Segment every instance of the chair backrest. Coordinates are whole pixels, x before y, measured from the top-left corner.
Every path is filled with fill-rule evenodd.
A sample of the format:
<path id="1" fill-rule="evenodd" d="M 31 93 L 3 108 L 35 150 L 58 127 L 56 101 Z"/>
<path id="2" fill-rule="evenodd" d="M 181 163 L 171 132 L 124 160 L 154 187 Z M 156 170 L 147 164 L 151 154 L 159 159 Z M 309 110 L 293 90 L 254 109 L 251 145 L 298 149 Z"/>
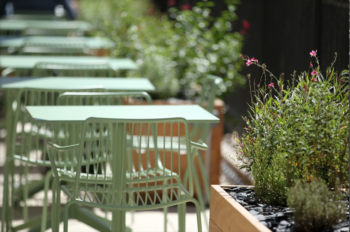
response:
<path id="1" fill-rule="evenodd" d="M 81 64 L 67 63 L 50 63 L 40 62 L 35 65 L 32 75 L 37 77 L 52 76 L 59 76 L 82 77 L 116 77 L 117 75 L 116 71 L 111 68 L 107 63 L 96 64 L 92 63 Z"/>
<path id="2" fill-rule="evenodd" d="M 95 93 L 89 92 L 65 92 L 59 96 L 57 101 L 57 105 L 116 105 L 152 105 L 152 100 L 149 94 L 145 92 L 93 92 Z"/>
<path id="3" fill-rule="evenodd" d="M 199 95 L 198 104 L 209 112 L 213 113 L 215 99 L 218 88 L 218 87 L 222 82 L 222 78 L 215 76 L 211 75 L 207 75 L 202 81 L 199 91 Z M 205 141 L 209 138 L 208 137 L 210 130 L 211 125 L 207 123 L 205 124 L 194 124 L 194 126 L 191 132 L 191 140 L 196 141 L 200 140 Z"/>
<path id="4" fill-rule="evenodd" d="M 12 130 L 16 132 L 8 145 L 12 144 L 14 150 L 15 158 L 27 162 L 43 166 L 50 166 L 47 155 L 46 146 L 42 146 L 48 141 L 52 141 L 61 145 L 78 143 L 80 138 L 81 124 L 66 124 L 54 125 L 48 122 L 33 122 L 30 116 L 26 111 L 25 106 L 45 106 L 60 105 L 127 105 L 152 104 L 152 100 L 148 93 L 144 92 L 107 92 L 103 89 L 80 89 L 75 92 L 65 92 L 62 90 L 48 90 L 28 88 L 23 88 L 19 93 L 15 91 L 8 94 L 18 94 L 17 100 L 13 104 L 15 107 L 14 121 Z M 15 146 L 15 141 L 17 141 L 18 146 Z"/>
<path id="5" fill-rule="evenodd" d="M 54 28 L 50 29 L 46 28 L 41 28 L 29 27 L 31 28 L 26 28 L 26 29 L 22 31 L 22 35 L 25 36 L 84 36 L 85 32 L 81 30 L 78 28 L 73 27 L 71 28 Z"/>
<path id="6" fill-rule="evenodd" d="M 84 43 L 79 43 L 75 42 L 69 43 L 56 43 L 34 42 L 28 41 L 23 44 L 23 45 L 19 50 L 19 54 L 28 55 L 28 54 L 33 55 L 66 55 L 64 56 L 71 55 L 89 55 L 89 50 L 85 45 Z"/>
<path id="7" fill-rule="evenodd" d="M 189 139 L 189 126 L 187 121 L 182 118 L 148 119 L 119 119 L 89 118 L 83 124 L 80 143 L 73 152 L 65 150 L 58 151 L 53 149 L 53 146 L 48 146 L 50 158 L 55 175 L 66 181 L 70 182 L 74 185 L 71 198 L 77 198 L 90 203 L 103 204 L 107 207 L 126 207 L 130 206 L 141 208 L 150 205 L 168 204 L 173 201 L 183 200 L 182 195 L 193 197 L 193 185 L 192 180 L 193 164 L 191 143 Z M 187 150 L 188 185 L 182 185 L 181 163 L 172 163 L 176 159 L 180 160 L 180 149 Z M 165 143 L 157 142 L 158 130 L 160 126 L 164 131 L 163 136 L 170 134 L 174 141 L 174 147 L 168 152 Z M 172 132 L 182 128 L 184 136 L 177 135 L 175 139 Z M 71 160 L 62 167 L 57 166 L 67 159 Z M 81 172 L 83 167 L 90 167 L 88 172 Z M 176 141 L 183 139 L 182 148 Z M 148 146 L 141 145 L 144 138 Z M 149 150 L 150 146 L 153 146 L 153 151 Z M 70 157 L 76 157 L 73 161 Z"/>
<path id="8" fill-rule="evenodd" d="M 45 145 L 47 141 L 55 141 L 53 142 L 63 141 L 68 144 L 75 142 L 79 142 L 72 136 L 67 136 L 66 131 L 66 125 L 56 125 L 55 129 L 52 124 L 47 122 L 34 122 L 26 111 L 26 106 L 51 106 L 56 105 L 58 96 L 64 92 L 63 90 L 49 90 L 29 88 L 24 88 L 18 91 L 8 90 L 7 97 L 15 99 L 7 110 L 13 110 L 14 112 L 11 124 L 12 138 L 8 138 L 7 150 L 8 148 L 11 154 L 13 154 L 15 159 L 21 160 L 30 163 L 41 166 L 50 166 Z M 105 91 L 102 89 L 80 89 L 76 91 Z"/>

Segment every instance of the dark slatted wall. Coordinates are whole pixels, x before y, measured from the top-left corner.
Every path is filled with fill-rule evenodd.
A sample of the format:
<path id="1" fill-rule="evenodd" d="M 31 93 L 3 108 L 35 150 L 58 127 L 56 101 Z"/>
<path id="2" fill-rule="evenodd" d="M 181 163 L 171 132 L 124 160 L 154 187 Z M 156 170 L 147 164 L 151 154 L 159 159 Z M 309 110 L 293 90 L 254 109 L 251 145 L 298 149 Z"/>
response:
<path id="1" fill-rule="evenodd" d="M 334 65 L 335 69 L 340 71 L 347 68 L 349 63 L 349 0 L 241 0 L 241 4 L 237 8 L 238 21 L 234 23 L 234 31 L 240 31 L 243 29 L 242 20 L 247 20 L 251 27 L 246 31 L 242 53 L 258 59 L 266 64 L 268 69 L 278 76 L 283 71 L 287 79 L 294 69 L 299 73 L 309 68 L 309 62 L 312 60 L 308 53 L 312 50 L 318 50 L 317 54 L 320 58 L 321 67 L 323 71 L 329 66 L 334 56 L 334 52 L 338 52 L 338 58 L 336 64 Z M 247 102 L 250 102 L 249 88 L 247 84 L 246 88 L 238 89 L 234 92 L 228 94 L 223 98 L 228 106 L 225 121 L 225 129 L 227 133 L 235 130 L 242 132 L 243 124 L 242 115 L 247 115 Z M 244 67 L 241 73 L 246 76 L 249 72 L 257 82 L 261 75 L 260 69 L 251 66 L 249 67 Z M 225 5 L 223 0 L 215 0 L 216 6 L 213 10 L 212 15 L 218 15 Z M 178 7 L 184 4 L 194 5 L 197 0 L 176 0 L 176 6 Z M 166 9 L 167 0 L 154 0 L 159 6 L 163 5 L 162 9 Z"/>

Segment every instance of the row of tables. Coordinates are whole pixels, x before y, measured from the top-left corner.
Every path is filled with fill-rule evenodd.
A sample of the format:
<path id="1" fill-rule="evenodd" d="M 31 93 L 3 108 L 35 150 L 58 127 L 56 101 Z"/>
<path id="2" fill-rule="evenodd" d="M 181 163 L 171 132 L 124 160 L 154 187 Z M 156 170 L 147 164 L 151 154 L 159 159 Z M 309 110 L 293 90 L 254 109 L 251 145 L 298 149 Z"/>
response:
<path id="1" fill-rule="evenodd" d="M 146 119 L 179 117 L 184 118 L 191 123 L 218 123 L 219 119 L 204 109 L 197 105 L 143 105 L 141 106 L 27 106 L 26 111 L 30 116 L 34 122 L 67 123 L 75 122 L 82 123 L 87 119 L 91 117 L 118 119 Z M 14 102 L 21 89 L 30 88 L 57 91 L 67 91 L 81 89 L 94 89 L 98 88 L 110 91 L 140 91 L 153 92 L 155 88 L 149 80 L 145 78 L 92 78 L 54 77 L 32 78 L 22 78 L 2 77 L 0 80 L 0 88 L 7 93 L 13 93 L 5 96 L 13 96 L 13 99 L 7 99 L 7 104 Z M 119 70 L 137 70 L 137 65 L 131 59 L 102 57 L 50 56 L 36 56 L 6 55 L 0 57 L 0 66 L 3 70 L 4 68 L 25 69 L 32 69 L 37 63 L 42 62 L 89 64 L 108 64 L 112 69 Z M 95 38 L 74 38 L 52 37 L 19 37 L 15 38 L 4 38 L 0 39 L 0 48 L 12 47 L 17 48 L 23 46 L 26 42 L 55 43 L 84 43 L 87 47 L 97 49 L 110 47 L 114 45 L 108 41 Z M 74 22 L 58 21 L 53 23 L 39 20 L 11 21 L 6 21 L 0 20 L 0 26 L 1 30 L 25 30 L 29 28 L 50 29 L 76 29 L 82 31 L 87 31 L 91 29 L 91 25 L 84 22 Z M 10 130 L 14 126 L 7 123 L 7 144 L 15 141 L 9 141 L 16 132 Z M 118 224 L 117 221 L 112 221 L 114 230 L 119 231 L 125 231 L 125 223 Z M 125 212 L 119 211 L 113 211 L 113 218 L 125 219 Z M 11 120 L 13 111 L 9 110 L 6 114 L 6 118 L 7 122 L 15 123 Z"/>

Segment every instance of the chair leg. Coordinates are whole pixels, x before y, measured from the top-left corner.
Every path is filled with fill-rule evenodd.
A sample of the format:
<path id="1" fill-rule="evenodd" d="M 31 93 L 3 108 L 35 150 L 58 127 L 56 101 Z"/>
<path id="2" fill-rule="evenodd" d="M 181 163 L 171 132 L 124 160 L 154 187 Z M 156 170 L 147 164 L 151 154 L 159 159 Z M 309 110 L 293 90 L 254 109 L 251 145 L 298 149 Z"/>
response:
<path id="1" fill-rule="evenodd" d="M 181 232 L 185 232 L 186 230 L 186 203 L 182 203 L 177 206 L 178 212 L 178 231 Z"/>
<path id="2" fill-rule="evenodd" d="M 69 209 L 70 205 L 74 202 L 69 202 L 65 205 L 64 210 L 64 232 L 68 232 L 68 223 Z"/>
<path id="3" fill-rule="evenodd" d="M 197 221 L 198 232 L 202 232 L 201 216 L 201 212 L 199 202 L 197 200 L 193 199 L 192 198 L 192 202 L 194 203 L 196 209 Z"/>
<path id="4" fill-rule="evenodd" d="M 43 210 L 42 214 L 41 231 L 41 232 L 45 232 L 46 228 L 47 215 L 48 199 L 48 192 L 51 178 L 52 174 L 52 170 L 48 171 L 45 176 L 44 193 Z"/>
<path id="5" fill-rule="evenodd" d="M 166 208 L 163 208 L 164 223 L 164 226 L 163 231 L 166 232 L 167 232 L 167 221 L 168 207 L 164 207 Z"/>
<path id="6" fill-rule="evenodd" d="M 3 198 L 2 207 L 1 226 L 1 232 L 3 232 L 8 231 L 9 225 L 8 217 L 9 191 L 9 160 L 7 159 L 5 163 L 4 169 L 4 173 Z M 6 224 L 6 228 L 5 226 Z"/>
<path id="7" fill-rule="evenodd" d="M 194 183 L 194 189 L 195 189 L 198 200 L 200 206 L 200 210 L 202 211 L 204 218 L 204 219 L 207 229 L 209 229 L 209 223 L 207 218 L 205 214 L 205 207 L 204 198 L 202 192 L 201 186 L 200 185 L 199 178 L 197 172 L 198 171 L 194 171 L 193 175 Z"/>
<path id="8" fill-rule="evenodd" d="M 210 197 L 210 187 L 209 178 L 207 173 L 205 169 L 203 159 L 200 151 L 198 151 L 198 159 L 200 172 L 202 176 L 203 183 L 206 197 L 206 200 L 209 201 Z"/>
<path id="9" fill-rule="evenodd" d="M 163 231 L 166 232 L 167 232 L 167 221 L 168 207 L 164 207 L 163 210 L 164 222 L 164 226 Z M 167 190 L 163 190 L 162 203 L 166 203 L 166 194 L 163 192 Z"/>
<path id="10" fill-rule="evenodd" d="M 57 232 L 59 231 L 60 215 L 61 214 L 60 209 L 60 188 L 59 183 L 56 182 L 58 181 L 54 179 L 57 177 L 54 177 L 53 183 L 52 186 L 53 199 L 52 208 L 51 213 L 52 211 L 52 221 L 51 219 L 52 230 L 53 232 Z"/>

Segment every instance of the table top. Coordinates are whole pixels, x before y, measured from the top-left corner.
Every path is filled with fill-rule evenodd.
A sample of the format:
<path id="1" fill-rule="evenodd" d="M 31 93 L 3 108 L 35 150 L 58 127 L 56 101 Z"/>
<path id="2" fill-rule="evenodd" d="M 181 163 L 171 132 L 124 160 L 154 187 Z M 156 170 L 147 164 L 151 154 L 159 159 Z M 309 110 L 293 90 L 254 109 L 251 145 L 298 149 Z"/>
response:
<path id="1" fill-rule="evenodd" d="M 27 79 L 22 81 L 0 85 L 0 88 L 7 89 L 15 89 L 28 88 L 45 89 L 60 90 L 81 89 L 102 88 L 107 90 L 130 91 L 154 91 L 155 88 L 150 81 L 146 78 L 94 78 L 58 77 L 46 77 L 42 78 Z"/>
<path id="2" fill-rule="evenodd" d="M 92 26 L 88 23 L 83 21 L 74 21 L 52 20 L 9 20 L 3 19 L 1 20 L 0 21 L 0 29 L 3 30 L 24 30 L 28 28 L 49 29 L 76 29 L 80 30 L 87 31 L 91 30 Z"/>
<path id="3" fill-rule="evenodd" d="M 126 58 L 112 58 L 104 57 L 82 56 L 26 56 L 18 55 L 14 56 L 8 55 L 2 55 L 0 58 L 0 67 L 5 68 L 12 67 L 10 68 L 26 69 L 30 69 L 34 68 L 37 63 L 42 62 L 62 63 L 83 64 L 108 64 L 112 69 L 117 70 L 136 70 L 138 67 L 136 63 L 130 59 Z"/>
<path id="4" fill-rule="evenodd" d="M 22 37 L 6 38 L 2 38 L 0 41 L 0 47 L 20 47 L 24 45 L 26 43 L 38 43 L 47 45 L 54 44 L 52 45 L 59 44 L 81 44 L 87 47 L 92 49 L 111 48 L 113 45 L 113 43 L 107 39 L 94 37 L 76 37 L 54 36 L 24 36 Z"/>
<path id="5" fill-rule="evenodd" d="M 27 111 L 34 120 L 40 122 L 52 122 L 56 123 L 77 122 L 82 122 L 91 117 L 115 119 L 149 119 L 160 118 L 181 117 L 186 119 L 190 123 L 215 123 L 219 122 L 219 119 L 198 105 L 145 105 L 140 106 L 26 106 Z"/>

